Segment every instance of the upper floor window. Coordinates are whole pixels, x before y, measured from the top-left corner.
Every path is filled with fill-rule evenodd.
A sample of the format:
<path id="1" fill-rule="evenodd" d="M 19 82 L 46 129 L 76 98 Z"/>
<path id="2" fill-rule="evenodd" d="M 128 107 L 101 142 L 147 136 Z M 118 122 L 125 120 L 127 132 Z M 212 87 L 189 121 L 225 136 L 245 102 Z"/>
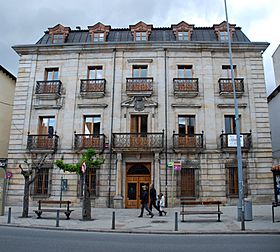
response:
<path id="1" fill-rule="evenodd" d="M 213 25 L 214 31 L 215 32 L 218 39 L 219 40 L 223 42 L 228 41 L 229 38 L 232 39 L 233 32 L 235 31 L 235 25 L 229 24 L 229 35 L 228 37 L 227 28 L 227 23 L 228 22 L 224 21 L 223 22 L 219 24 Z"/>
<path id="2" fill-rule="evenodd" d="M 63 43 L 64 41 L 64 35 L 62 34 L 55 34 L 54 33 L 52 42 L 55 44 L 59 43 Z"/>
<path id="3" fill-rule="evenodd" d="M 148 70 L 148 66 L 146 65 L 134 65 L 132 71 L 133 71 L 132 73 L 132 77 L 135 78 L 146 78 L 147 76 Z"/>
<path id="4" fill-rule="evenodd" d="M 51 43 L 55 44 L 64 43 L 71 30 L 69 27 L 65 27 L 62 25 L 59 24 L 51 28 L 48 28 L 49 32 L 50 38 Z"/>
<path id="5" fill-rule="evenodd" d="M 58 73 L 59 69 L 57 68 L 49 68 L 45 69 L 45 80 L 47 81 L 58 80 Z"/>
<path id="6" fill-rule="evenodd" d="M 188 41 L 189 39 L 189 32 L 185 31 L 179 31 L 178 34 L 178 40 L 181 41 Z"/>
<path id="7" fill-rule="evenodd" d="M 138 41 L 147 41 L 147 33 L 145 32 L 136 32 L 135 36 L 135 40 Z"/>
<path id="8" fill-rule="evenodd" d="M 104 32 L 94 32 L 93 35 L 93 41 L 96 42 L 104 42 L 105 40 Z"/>
<path id="9" fill-rule="evenodd" d="M 231 69 L 230 65 L 222 65 L 222 78 L 231 78 Z M 234 77 L 236 77 L 236 65 L 233 65 Z"/>
<path id="10" fill-rule="evenodd" d="M 225 122 L 225 133 L 228 134 L 236 134 L 236 126 L 235 115 L 226 115 L 224 116 Z M 241 116 L 239 114 L 239 126 L 240 124 L 240 120 Z M 241 127 L 240 128 L 241 130 Z"/>
<path id="11" fill-rule="evenodd" d="M 89 66 L 88 69 L 88 79 L 102 79 L 103 77 L 103 67 L 101 66 Z"/>
<path id="12" fill-rule="evenodd" d="M 220 36 L 219 37 L 220 41 L 228 41 L 228 35 L 227 31 L 220 31 L 219 34 Z"/>
<path id="13" fill-rule="evenodd" d="M 39 120 L 39 132 L 40 136 L 42 134 L 50 134 L 52 132 L 53 134 L 55 127 L 55 117 L 53 116 L 49 116 L 45 117 L 40 117 Z"/>
<path id="14" fill-rule="evenodd" d="M 100 133 L 101 119 L 100 115 L 92 115 L 88 116 L 84 116 L 84 134 L 88 134 L 99 135 Z"/>
<path id="15" fill-rule="evenodd" d="M 148 131 L 148 116 L 146 115 L 131 115 L 131 125 L 130 129 L 131 133 L 147 133 Z"/>
<path id="16" fill-rule="evenodd" d="M 190 65 L 179 65 L 178 68 L 178 78 L 192 78 L 193 74 L 192 73 L 192 66 Z"/>
<path id="17" fill-rule="evenodd" d="M 179 116 L 178 117 L 178 126 L 179 136 L 181 135 L 185 136 L 186 135 L 194 135 L 195 131 L 195 116 L 193 115 L 181 115 Z"/>

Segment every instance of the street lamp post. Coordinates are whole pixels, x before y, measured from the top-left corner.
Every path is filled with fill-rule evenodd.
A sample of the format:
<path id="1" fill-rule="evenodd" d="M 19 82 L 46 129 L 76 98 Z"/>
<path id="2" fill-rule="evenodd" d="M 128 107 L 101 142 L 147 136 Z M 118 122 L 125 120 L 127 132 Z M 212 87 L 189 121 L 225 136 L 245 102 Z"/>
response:
<path id="1" fill-rule="evenodd" d="M 244 213 L 244 187 L 243 180 L 242 159 L 241 151 L 240 132 L 240 125 L 239 120 L 238 103 L 236 97 L 234 75 L 232 57 L 231 39 L 230 37 L 229 26 L 227 8 L 226 0 L 224 0 L 226 18 L 227 28 L 227 32 L 229 51 L 230 65 L 231 75 L 231 79 L 233 90 L 234 101 L 235 119 L 236 130 L 237 148 L 237 153 L 238 175 L 238 187 L 239 193 L 238 212 L 238 216 L 240 216 L 241 220 L 241 230 L 245 230 Z"/>

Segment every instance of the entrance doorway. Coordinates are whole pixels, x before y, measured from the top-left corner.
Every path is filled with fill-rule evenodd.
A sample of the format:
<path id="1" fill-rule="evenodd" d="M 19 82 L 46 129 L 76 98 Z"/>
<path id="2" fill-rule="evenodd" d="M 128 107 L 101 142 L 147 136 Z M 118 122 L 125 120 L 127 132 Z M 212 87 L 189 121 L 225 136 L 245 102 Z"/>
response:
<path id="1" fill-rule="evenodd" d="M 146 185 L 148 189 L 151 181 L 151 174 L 150 170 L 151 168 L 151 164 L 149 163 L 131 163 L 126 165 L 126 198 L 125 207 L 128 208 L 139 208 L 141 205 L 141 197 L 143 193 L 142 185 Z"/>

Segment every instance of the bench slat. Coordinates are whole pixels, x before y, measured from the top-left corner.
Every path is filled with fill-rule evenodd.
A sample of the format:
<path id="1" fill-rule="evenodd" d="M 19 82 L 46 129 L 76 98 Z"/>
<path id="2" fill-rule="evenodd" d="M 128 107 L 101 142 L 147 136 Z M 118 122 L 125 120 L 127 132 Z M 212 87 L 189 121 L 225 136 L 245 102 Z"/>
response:
<path id="1" fill-rule="evenodd" d="M 183 211 L 185 212 L 180 212 L 180 215 L 184 215 L 199 214 L 223 214 L 223 212 L 219 211 Z"/>

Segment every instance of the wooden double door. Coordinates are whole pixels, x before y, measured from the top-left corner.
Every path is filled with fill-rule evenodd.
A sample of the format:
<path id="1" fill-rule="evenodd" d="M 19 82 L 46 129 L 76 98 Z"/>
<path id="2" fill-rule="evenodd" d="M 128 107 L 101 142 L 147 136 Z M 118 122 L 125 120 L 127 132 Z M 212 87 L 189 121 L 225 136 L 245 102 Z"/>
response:
<path id="1" fill-rule="evenodd" d="M 150 170 L 151 166 L 150 163 L 138 163 L 136 164 L 127 164 L 126 169 L 126 196 L 125 207 L 128 208 L 140 208 L 141 206 L 141 200 L 143 192 L 143 187 L 141 186 L 146 185 L 148 191 L 151 181 L 151 177 Z"/>

